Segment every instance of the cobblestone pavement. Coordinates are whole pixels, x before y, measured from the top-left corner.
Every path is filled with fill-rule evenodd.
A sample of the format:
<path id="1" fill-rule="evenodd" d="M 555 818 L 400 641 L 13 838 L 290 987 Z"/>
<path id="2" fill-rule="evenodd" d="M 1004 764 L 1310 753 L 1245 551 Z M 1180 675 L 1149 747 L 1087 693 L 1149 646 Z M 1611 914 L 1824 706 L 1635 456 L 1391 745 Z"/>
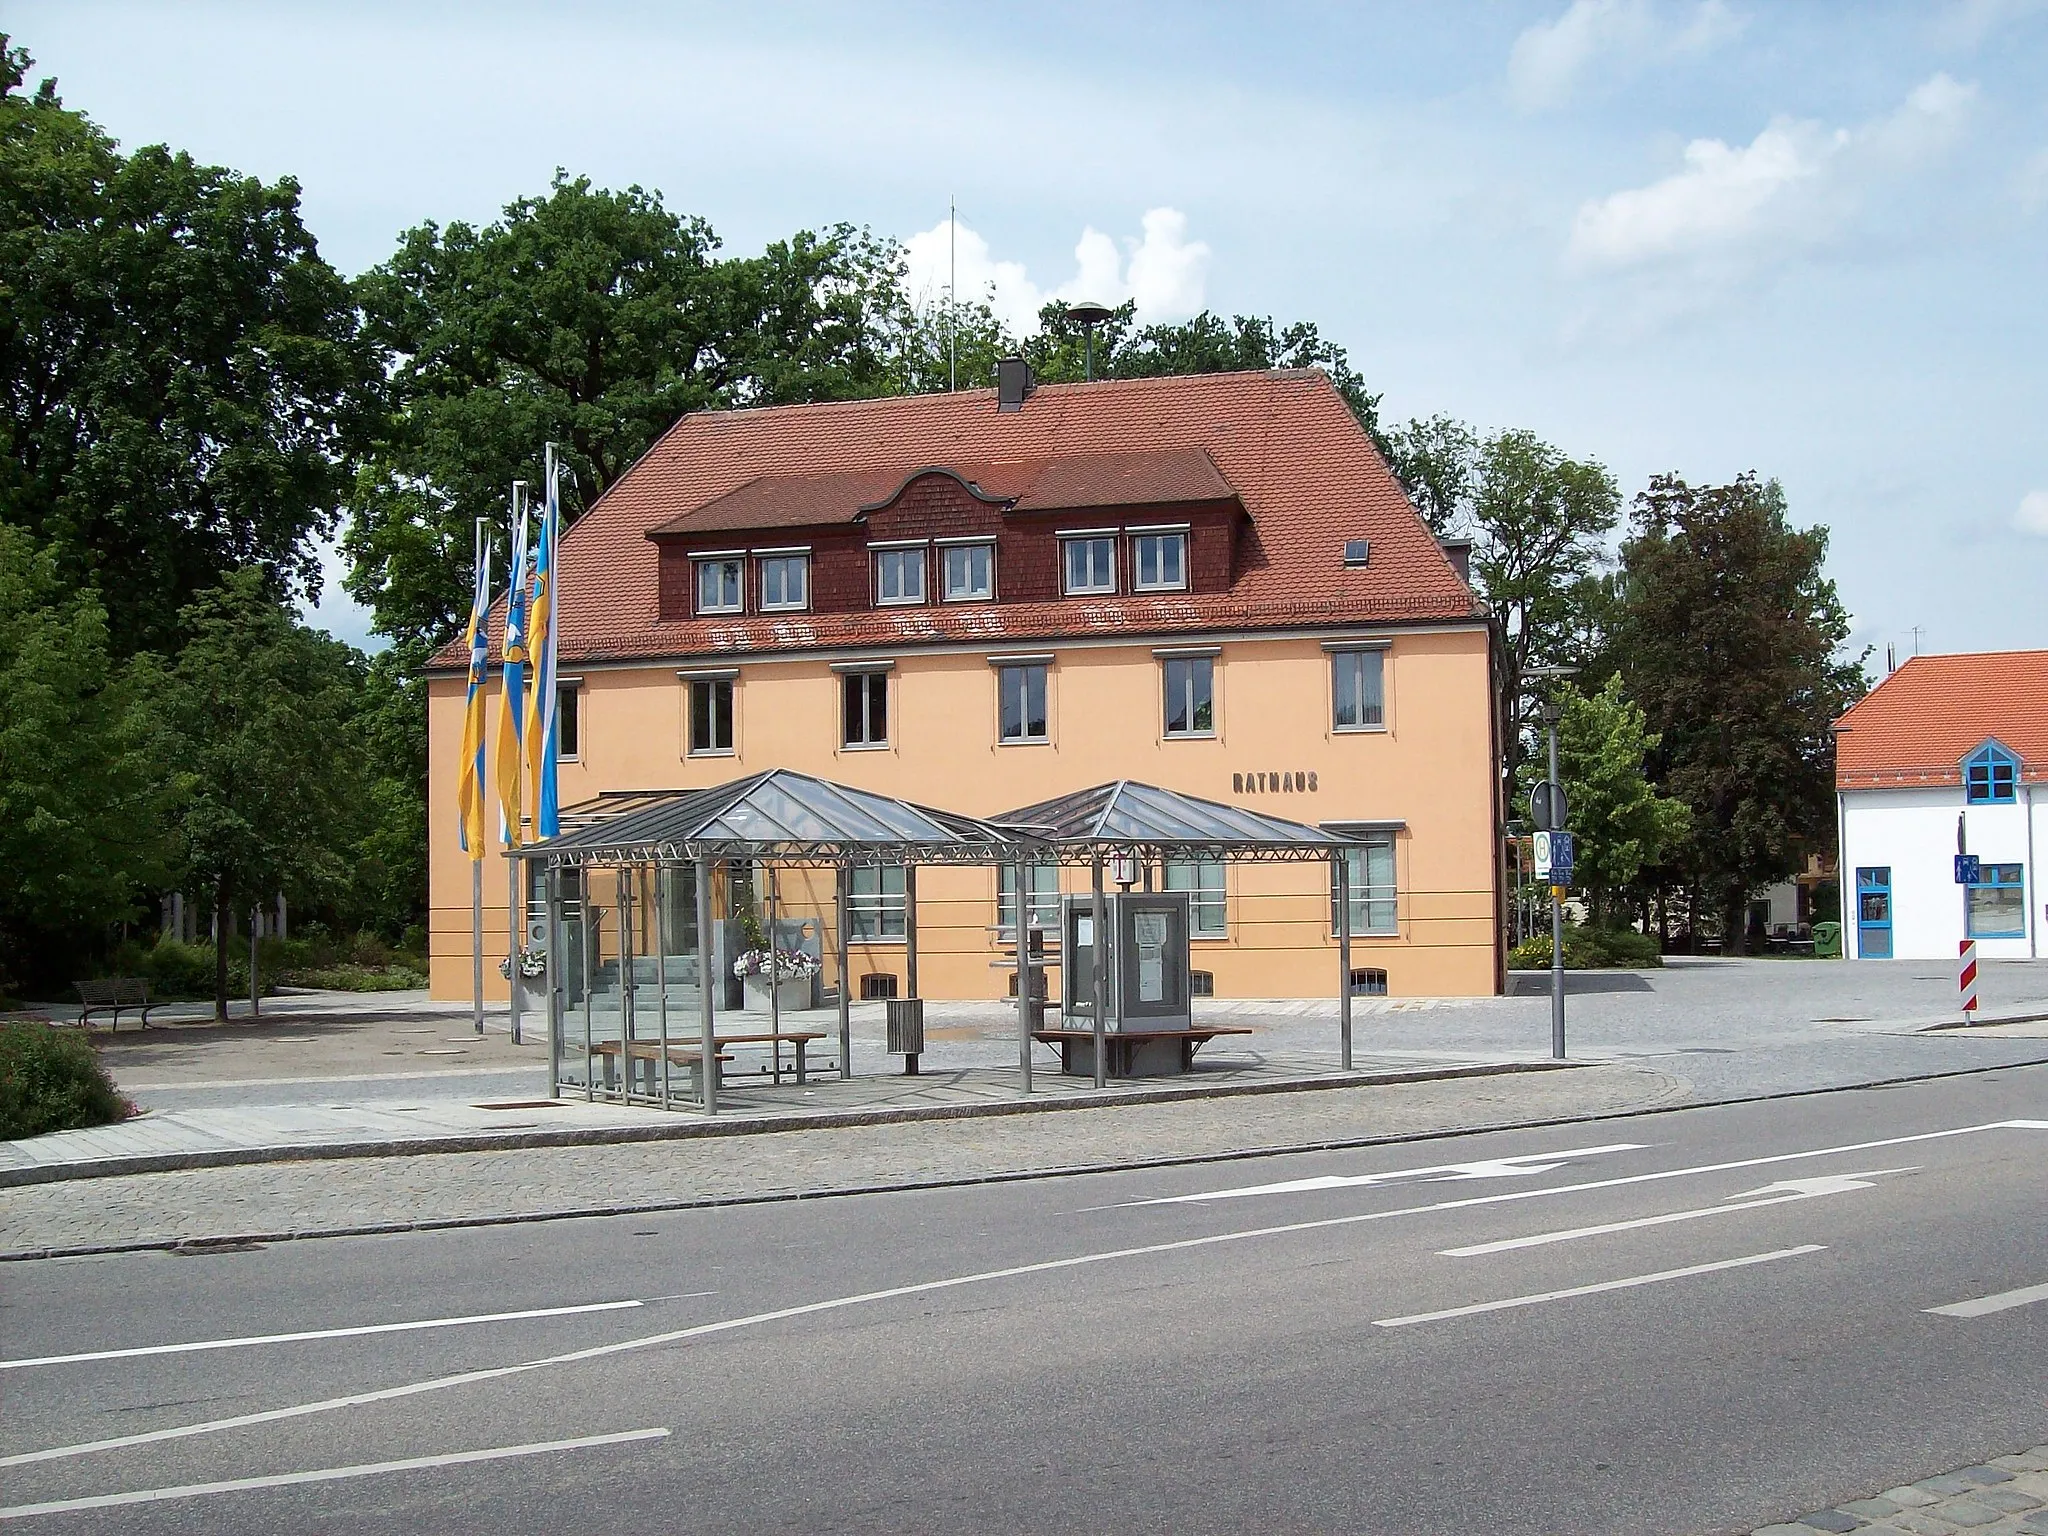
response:
<path id="1" fill-rule="evenodd" d="M 0 1256 L 250 1236 L 271 1237 L 776 1197 L 850 1189 L 954 1182 L 1058 1170 L 1223 1155 L 1257 1149 L 1401 1138 L 1673 1106 L 1690 1098 L 1685 1081 L 1644 1065 L 1614 1064 L 1572 1070 L 1074 1110 L 1043 1114 L 850 1127 L 655 1143 L 438 1154 L 194 1169 L 0 1190 Z"/>
<path id="2" fill-rule="evenodd" d="M 2048 1443 L 2027 1451 L 1887 1490 L 1880 1494 L 1809 1513 L 1794 1521 L 1759 1528 L 1751 1536 L 1812 1536 L 1816 1532 L 1867 1532 L 1877 1536 L 2048 1536 Z"/>

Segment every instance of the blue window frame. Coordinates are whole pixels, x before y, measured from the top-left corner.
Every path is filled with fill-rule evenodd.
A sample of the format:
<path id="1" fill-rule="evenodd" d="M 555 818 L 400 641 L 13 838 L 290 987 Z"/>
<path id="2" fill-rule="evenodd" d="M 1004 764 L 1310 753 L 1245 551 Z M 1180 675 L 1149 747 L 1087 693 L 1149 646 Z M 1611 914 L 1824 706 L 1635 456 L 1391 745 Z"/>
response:
<path id="1" fill-rule="evenodd" d="M 1893 950 L 1890 867 L 1860 867 L 1856 872 L 1857 957 L 1863 959 L 1891 959 Z"/>
<path id="2" fill-rule="evenodd" d="M 1973 938 L 2024 938 L 2026 919 L 2023 864 L 1985 864 L 1981 866 L 1979 883 L 1967 889 L 1968 935 Z"/>
<path id="3" fill-rule="evenodd" d="M 2019 765 L 2019 759 L 1996 741 L 1986 743 L 1964 760 L 1967 804 L 2010 804 L 2015 802 Z"/>

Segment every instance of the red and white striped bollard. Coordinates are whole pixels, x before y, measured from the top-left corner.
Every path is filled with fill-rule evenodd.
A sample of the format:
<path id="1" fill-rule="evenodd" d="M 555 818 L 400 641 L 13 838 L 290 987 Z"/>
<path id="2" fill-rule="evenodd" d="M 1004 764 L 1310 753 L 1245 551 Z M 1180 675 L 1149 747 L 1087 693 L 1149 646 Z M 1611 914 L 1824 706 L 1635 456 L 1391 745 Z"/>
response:
<path id="1" fill-rule="evenodd" d="M 1964 938 L 1959 944 L 1959 984 L 1962 1012 L 1967 1020 L 1979 1009 L 1977 947 L 1975 939 Z"/>

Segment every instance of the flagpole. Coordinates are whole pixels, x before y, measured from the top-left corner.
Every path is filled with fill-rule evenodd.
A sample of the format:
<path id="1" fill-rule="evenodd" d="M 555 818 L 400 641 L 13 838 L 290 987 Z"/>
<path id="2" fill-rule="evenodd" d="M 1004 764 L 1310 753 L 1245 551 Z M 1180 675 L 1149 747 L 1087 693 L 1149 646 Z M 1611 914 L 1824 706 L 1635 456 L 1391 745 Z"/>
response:
<path id="1" fill-rule="evenodd" d="M 508 1019 L 510 1038 L 515 1045 L 521 1042 L 521 1006 L 520 943 L 521 931 L 519 873 L 519 860 L 511 856 L 508 848 Z M 526 481 L 513 481 L 511 542 L 515 550 L 524 551 Z M 516 589 L 523 599 L 527 574 L 522 560 L 520 568 L 511 572 L 508 584 L 508 605 Z"/>
<path id="2" fill-rule="evenodd" d="M 482 858 L 472 855 L 472 885 L 473 1026 L 478 1035 L 484 1034 L 484 983 Z M 485 595 L 484 608 L 488 612 L 488 535 L 487 520 L 478 518 L 475 525 L 474 567 L 478 572 Z M 479 816 L 478 836 L 487 836 L 484 817 Z"/>

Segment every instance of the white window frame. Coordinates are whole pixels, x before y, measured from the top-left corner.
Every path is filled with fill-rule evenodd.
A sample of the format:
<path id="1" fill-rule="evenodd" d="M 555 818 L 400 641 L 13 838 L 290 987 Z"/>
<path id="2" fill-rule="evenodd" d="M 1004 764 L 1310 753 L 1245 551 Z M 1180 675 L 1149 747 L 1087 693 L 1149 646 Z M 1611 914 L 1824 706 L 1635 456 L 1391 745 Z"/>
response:
<path id="1" fill-rule="evenodd" d="M 780 550 L 756 552 L 760 600 L 760 612 L 806 611 L 810 605 L 809 569 L 810 553 L 806 550 Z M 769 578 L 771 569 L 779 570 L 783 577 L 783 597 L 771 601 L 769 594 Z M 788 573 L 793 569 L 797 573 L 800 592 L 794 600 L 788 597 Z"/>
<path id="2" fill-rule="evenodd" d="M 1365 832 L 1356 836 L 1357 847 L 1347 848 L 1343 855 L 1351 869 L 1350 894 L 1353 937 L 1399 936 L 1398 850 L 1394 832 Z M 1340 933 L 1336 869 L 1330 868 L 1330 931 L 1334 937 Z M 1386 880 L 1373 884 L 1370 879 L 1374 853 L 1384 853 Z"/>
<path id="3" fill-rule="evenodd" d="M 1050 742 L 1051 693 L 1049 664 L 1042 661 L 1001 662 L 996 668 L 998 687 L 998 743 L 1005 746 L 1043 744 Z M 1023 683 L 1024 697 L 1023 718 L 1019 723 L 1028 727 L 1030 681 L 1028 673 L 1038 672 L 1038 686 L 1041 696 L 1042 730 L 1034 735 L 1026 730 L 1014 735 L 1007 733 L 1005 716 L 1008 706 L 1008 690 L 1012 673 L 1027 674 Z"/>
<path id="4" fill-rule="evenodd" d="M 939 547 L 941 574 L 941 600 L 946 603 L 992 601 L 995 595 L 996 544 L 993 540 L 942 542 Z M 952 559 L 956 553 L 971 555 L 978 552 L 985 556 L 985 582 L 982 589 L 954 590 Z"/>
<path id="5" fill-rule="evenodd" d="M 1162 740 L 1214 739 L 1217 735 L 1217 698 L 1215 657 L 1208 655 L 1168 656 L 1160 658 L 1161 669 L 1162 703 L 1161 728 Z M 1193 666 L 1198 663 L 1206 667 L 1208 671 L 1210 723 L 1205 729 L 1194 726 L 1195 713 L 1191 686 L 1187 689 L 1189 701 L 1188 728 L 1180 730 L 1172 729 L 1173 707 L 1171 684 L 1176 666 Z"/>
<path id="6" fill-rule="evenodd" d="M 701 677 L 685 678 L 688 695 L 686 706 L 686 757 L 730 757 L 736 755 L 737 680 L 731 676 Z M 699 744 L 697 736 L 696 690 L 701 687 L 711 690 L 712 707 L 708 710 L 714 741 L 718 734 L 717 697 L 721 686 L 725 691 L 724 735 L 728 739 L 725 746 Z"/>
<path id="7" fill-rule="evenodd" d="M 1384 733 L 1387 729 L 1386 646 L 1360 646 L 1330 649 L 1331 703 L 1332 731 L 1338 733 Z M 1341 715 L 1342 692 L 1340 686 L 1341 669 L 1349 666 L 1355 668 L 1359 687 L 1360 721 L 1346 722 Z M 1375 658 L 1372 670 L 1377 676 L 1377 706 L 1369 710 L 1364 703 L 1365 661 L 1367 657 Z M 1377 713 L 1377 719 L 1363 718 L 1373 713 Z"/>
<path id="8" fill-rule="evenodd" d="M 899 865 L 857 866 L 850 871 L 848 907 L 848 935 L 850 943 L 868 945 L 903 944 L 907 942 L 907 881 L 904 867 Z"/>
<path id="9" fill-rule="evenodd" d="M 841 749 L 848 751 L 887 750 L 891 744 L 889 733 L 891 707 L 888 672 L 883 670 L 859 670 L 842 673 L 838 709 Z M 861 706 L 863 733 L 861 739 L 853 739 L 847 729 L 846 706 L 848 688 L 857 682 L 863 690 Z M 871 684 L 879 682 L 882 693 L 883 733 L 878 739 L 872 735 L 872 703 Z"/>
<path id="10" fill-rule="evenodd" d="M 1190 938 L 1198 942 L 1228 939 L 1227 895 L 1224 862 L 1220 860 L 1177 860 L 1165 862 L 1163 887 L 1168 891 L 1186 891 L 1190 898 Z"/>
<path id="11" fill-rule="evenodd" d="M 871 549 L 871 568 L 875 606 L 910 606 L 923 605 L 928 602 L 929 579 L 927 552 L 923 545 L 912 546 L 878 547 Z M 897 568 L 905 572 L 914 569 L 917 575 L 917 590 L 915 595 L 885 596 L 884 565 L 900 562 Z"/>
<path id="12" fill-rule="evenodd" d="M 738 551 L 693 556 L 693 585 L 696 615 L 720 615 L 745 613 L 745 598 L 746 562 L 744 554 Z M 733 599 L 730 603 L 706 604 L 705 580 L 711 569 L 730 566 L 734 574 Z"/>
<path id="13" fill-rule="evenodd" d="M 1135 531 L 1131 535 L 1132 552 L 1132 590 L 1138 592 L 1188 590 L 1189 530 L 1176 528 Z M 1148 545 L 1158 553 L 1160 570 L 1164 571 L 1164 552 L 1170 546 L 1176 550 L 1176 573 L 1170 580 L 1163 575 L 1148 582 L 1144 575 Z"/>
<path id="14" fill-rule="evenodd" d="M 1117 541 L 1114 531 L 1092 531 L 1060 536 L 1061 581 L 1063 594 L 1067 596 L 1093 596 L 1114 595 L 1117 591 Z M 1074 581 L 1073 557 L 1077 546 L 1098 546 L 1107 552 L 1107 573 L 1101 584 L 1077 585 Z M 1089 562 L 1091 578 L 1095 575 L 1093 558 Z"/>
<path id="15" fill-rule="evenodd" d="M 1060 904 L 1059 865 L 1048 861 L 1030 864 L 1030 913 L 1033 921 L 1041 931 L 1058 934 L 1060 921 Z M 1015 865 L 1008 863 L 997 866 L 997 926 L 1002 937 L 1014 942 L 1016 935 Z"/>

